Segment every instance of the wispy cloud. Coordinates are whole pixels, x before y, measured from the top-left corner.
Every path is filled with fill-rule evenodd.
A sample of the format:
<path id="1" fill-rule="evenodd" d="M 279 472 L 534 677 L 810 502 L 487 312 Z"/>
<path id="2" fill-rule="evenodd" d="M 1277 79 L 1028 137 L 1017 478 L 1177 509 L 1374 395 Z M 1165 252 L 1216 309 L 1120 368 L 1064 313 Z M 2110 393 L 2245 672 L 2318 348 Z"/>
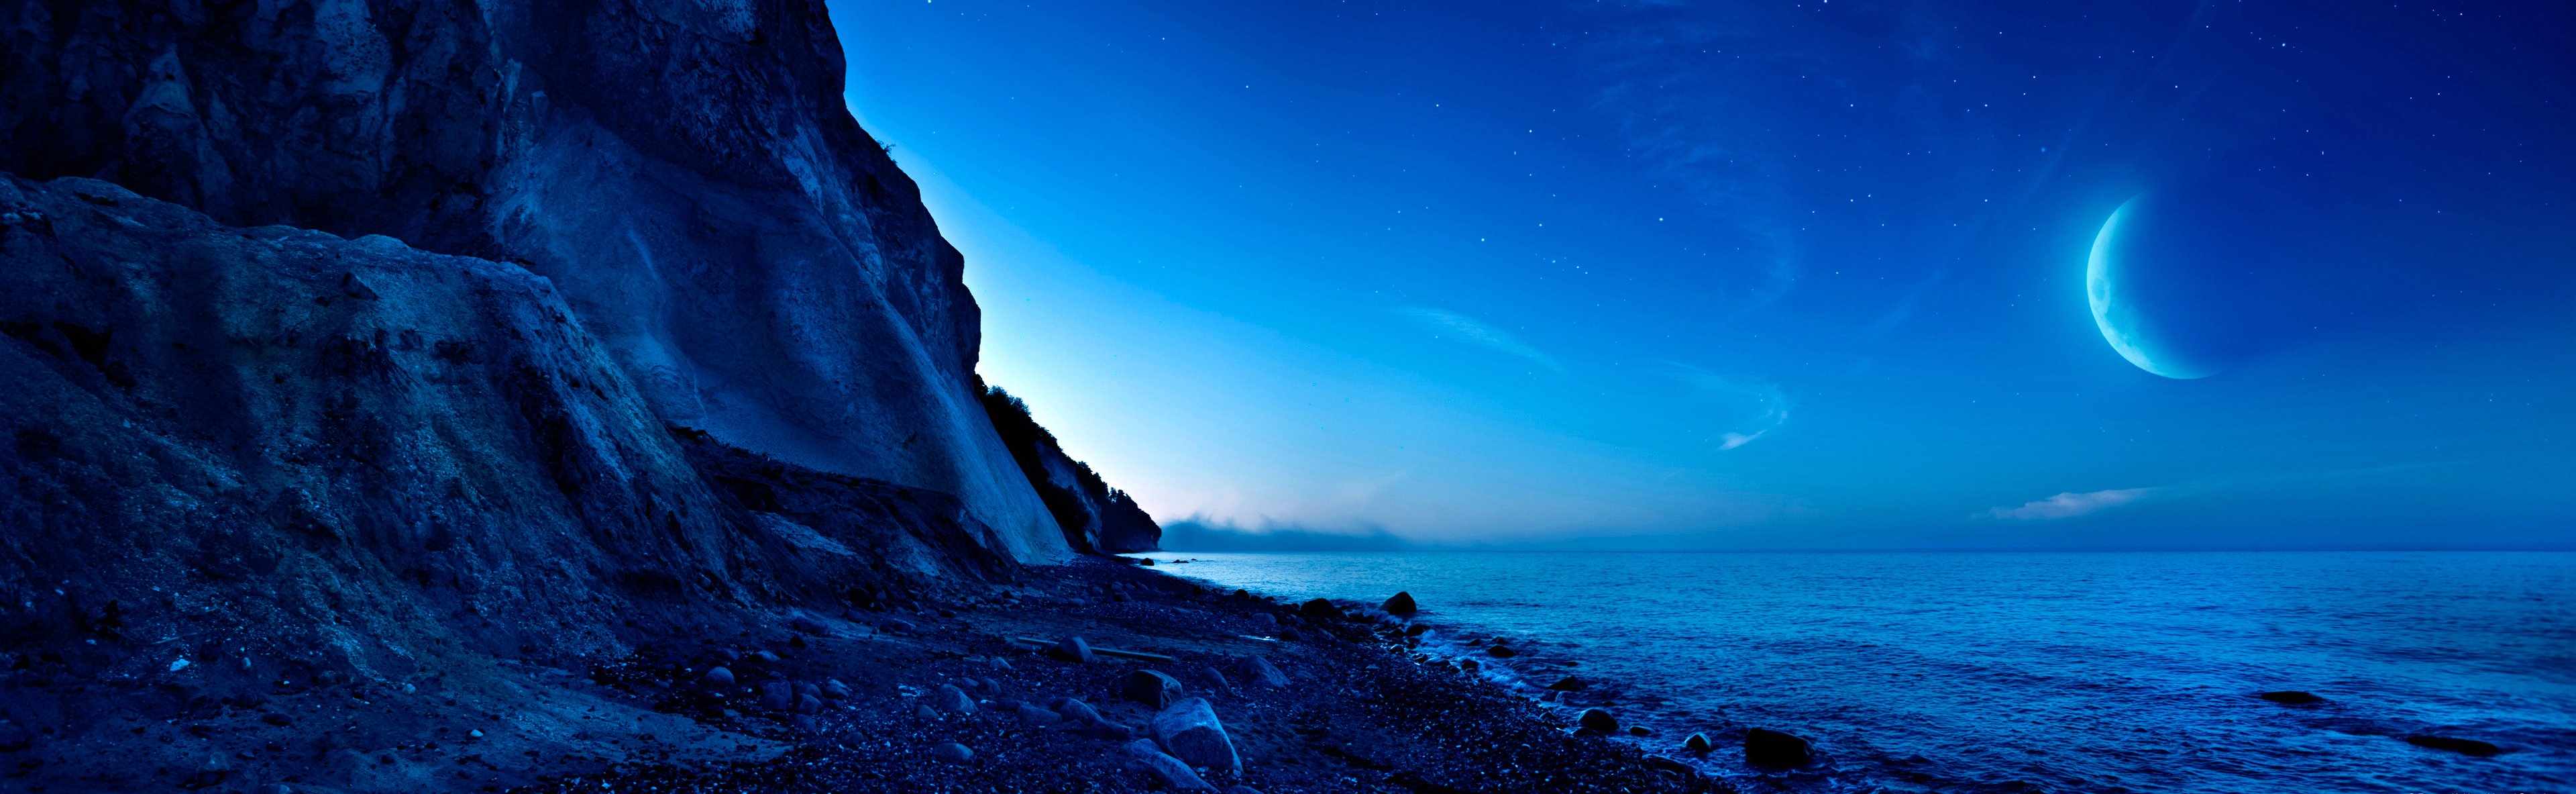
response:
<path id="1" fill-rule="evenodd" d="M 1780 387 L 1766 382 L 1728 378 L 1708 369 L 1680 362 L 1665 361 L 1661 364 L 1666 374 L 1714 401 L 1711 412 L 1722 421 L 1729 422 L 1729 429 L 1719 436 L 1719 450 L 1733 450 L 1760 438 L 1784 424 L 1792 406 Z"/>
<path id="2" fill-rule="evenodd" d="M 2076 517 L 2135 502 L 2157 492 L 2158 488 L 2129 488 L 2080 493 L 2066 492 L 2045 499 L 2028 502 L 2018 507 L 1994 507 L 1982 515 L 1990 518 L 2016 520 L 2052 520 Z"/>
<path id="3" fill-rule="evenodd" d="M 1530 360 L 1552 370 L 1562 372 L 1565 368 L 1555 359 L 1508 332 L 1459 313 L 1439 309 L 1420 307 L 1397 308 L 1396 312 L 1431 330 L 1440 338 L 1455 341 Z"/>

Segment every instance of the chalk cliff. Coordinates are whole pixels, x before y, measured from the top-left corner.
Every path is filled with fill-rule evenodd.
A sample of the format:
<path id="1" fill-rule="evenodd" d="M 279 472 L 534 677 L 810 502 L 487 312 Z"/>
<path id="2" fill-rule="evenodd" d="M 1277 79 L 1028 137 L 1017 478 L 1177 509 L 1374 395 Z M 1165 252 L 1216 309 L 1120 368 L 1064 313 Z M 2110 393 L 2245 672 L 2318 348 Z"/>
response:
<path id="1" fill-rule="evenodd" d="M 844 109 L 842 50 L 820 2 L 789 0 L 585 0 L 562 3 L 457 0 L 25 1 L 0 5 L 0 169 L 36 179 L 90 176 L 196 209 L 229 226 L 289 225 L 351 237 L 383 234 L 424 250 L 513 263 L 549 280 L 658 417 L 796 465 L 955 495 L 1013 559 L 1050 562 L 1068 552 L 1063 536 L 992 431 L 972 387 L 979 311 L 960 281 L 961 256 L 939 236 L 912 183 Z"/>
<path id="2" fill-rule="evenodd" d="M 1082 550 L 1149 549 L 1152 520 L 1049 442 L 1031 469 L 1004 444 L 975 375 L 979 312 L 914 186 L 842 107 L 842 55 L 820 0 L 239 0 L 0 1 L 0 753 L 29 753 L 0 777 L 58 791 L 217 786 L 234 774 L 305 775 L 299 790 L 476 790 L 525 782 L 546 764 L 611 764 L 699 746 L 720 761 L 759 755 L 712 703 L 637 702 L 582 685 L 593 666 L 672 652 L 657 675 L 703 668 L 718 639 L 853 636 L 883 608 L 936 612 Z M 508 744 L 476 745 L 474 773 L 392 757 L 508 723 Z"/>

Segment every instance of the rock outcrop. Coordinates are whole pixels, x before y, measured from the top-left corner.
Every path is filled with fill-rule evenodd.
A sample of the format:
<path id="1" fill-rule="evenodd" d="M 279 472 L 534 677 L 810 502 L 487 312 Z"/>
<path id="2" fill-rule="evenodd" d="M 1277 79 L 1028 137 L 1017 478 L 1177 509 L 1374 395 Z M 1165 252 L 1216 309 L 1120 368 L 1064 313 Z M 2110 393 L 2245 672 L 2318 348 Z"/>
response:
<path id="1" fill-rule="evenodd" d="M 409 0 L 219 3 L 105 0 L 0 4 L 0 170 L 34 178 L 93 177 L 199 210 L 230 226 L 288 225 L 350 237 L 383 234 L 423 250 L 512 263 L 546 279 L 657 417 L 789 464 L 952 495 L 983 526 L 996 550 L 1021 561 L 1053 561 L 1068 551 L 1063 535 L 996 436 L 973 385 L 980 313 L 960 281 L 962 257 L 939 236 L 913 185 L 844 109 L 842 51 L 820 1 L 602 0 L 575 4 Z"/>

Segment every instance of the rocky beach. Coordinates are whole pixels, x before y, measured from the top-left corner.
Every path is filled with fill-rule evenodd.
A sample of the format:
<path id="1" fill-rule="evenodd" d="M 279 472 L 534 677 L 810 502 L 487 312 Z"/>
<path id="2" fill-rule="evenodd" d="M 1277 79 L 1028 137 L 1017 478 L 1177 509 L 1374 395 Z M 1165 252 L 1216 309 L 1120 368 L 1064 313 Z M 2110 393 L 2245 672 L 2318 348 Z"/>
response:
<path id="1" fill-rule="evenodd" d="M 978 376 L 983 315 L 914 183 L 846 109 L 844 50 L 821 1 L 621 0 L 581 4 L 312 0 L 292 3 L 23 2 L 0 8 L 0 789 L 31 792 L 942 791 L 1684 791 L 1702 786 L 1667 763 L 1585 736 L 1540 708 L 1410 653 L 1403 623 L 1210 591 L 1105 555 L 1155 548 L 1161 530 L 1135 501 L 1067 451 L 1021 400 Z"/>

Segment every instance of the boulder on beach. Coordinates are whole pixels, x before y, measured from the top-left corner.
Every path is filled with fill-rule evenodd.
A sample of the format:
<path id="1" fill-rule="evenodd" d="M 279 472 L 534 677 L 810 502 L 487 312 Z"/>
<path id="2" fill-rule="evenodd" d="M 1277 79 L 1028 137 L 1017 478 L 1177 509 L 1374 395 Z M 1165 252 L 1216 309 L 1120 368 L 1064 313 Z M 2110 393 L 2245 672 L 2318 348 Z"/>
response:
<path id="1" fill-rule="evenodd" d="M 1566 692 L 1581 691 L 1587 688 L 1587 684 L 1579 678 L 1572 676 L 1564 676 L 1557 681 L 1549 685 L 1547 689 Z"/>
<path id="2" fill-rule="evenodd" d="M 730 688 L 736 684 L 736 679 L 733 673 L 726 667 L 718 666 L 710 669 L 699 679 L 701 684 L 711 689 L 720 688 Z"/>
<path id="3" fill-rule="evenodd" d="M 1382 605 L 1382 609 L 1389 614 L 1401 617 L 1410 616 L 1418 611 L 1418 607 L 1414 599 L 1406 592 L 1399 592 L 1385 601 Z"/>
<path id="4" fill-rule="evenodd" d="M 1746 763 L 1766 767 L 1798 767 L 1813 762 L 1812 750 L 1807 740 L 1787 733 L 1753 727 L 1747 732 L 1744 742 Z"/>
<path id="5" fill-rule="evenodd" d="M 1027 703 L 1018 703 L 1010 710 L 1021 724 L 1033 726 L 1053 724 L 1061 720 L 1061 714 Z"/>
<path id="6" fill-rule="evenodd" d="M 1091 663 L 1095 658 L 1087 642 L 1081 637 L 1076 635 L 1063 637 L 1054 645 L 1047 648 L 1047 655 L 1061 660 L 1082 663 Z"/>
<path id="7" fill-rule="evenodd" d="M 1303 603 L 1298 610 L 1300 614 L 1310 620 L 1340 619 L 1344 616 L 1341 610 L 1327 599 L 1315 598 Z"/>
<path id="8" fill-rule="evenodd" d="M 1119 685 L 1119 693 L 1122 698 L 1144 704 L 1150 707 L 1160 709 L 1181 698 L 1185 692 L 1185 688 L 1178 680 L 1167 674 L 1152 669 L 1139 669 L 1122 676 Z"/>
<path id="9" fill-rule="evenodd" d="M 1154 735 L 1167 752 L 1193 766 L 1231 773 L 1240 773 L 1240 759 L 1227 733 L 1206 699 L 1193 697 L 1181 700 L 1160 711 L 1150 720 Z"/>
<path id="10" fill-rule="evenodd" d="M 1696 753 L 1705 753 L 1714 750 L 1714 745 L 1705 733 L 1693 733 L 1684 741 L 1683 746 L 1685 750 Z"/>
<path id="11" fill-rule="evenodd" d="M 2274 703 L 2295 705 L 2325 702 L 2325 698 L 2306 691 L 2287 690 L 2263 692 L 2256 696 L 2260 699 Z"/>
<path id="12" fill-rule="evenodd" d="M 2492 743 L 2476 740 L 2425 734 L 2405 736 L 2404 741 L 2410 744 L 2427 748 L 2445 750 L 2478 757 L 2492 756 L 2502 752 L 2502 748 Z"/>
<path id="13" fill-rule="evenodd" d="M 1289 685 L 1289 680 L 1284 673 L 1264 658 L 1259 656 L 1245 656 L 1238 659 L 1237 668 L 1250 683 L 1269 688 L 1283 688 Z"/>
<path id="14" fill-rule="evenodd" d="M 1151 740 L 1137 739 L 1122 747 L 1130 762 L 1142 768 L 1158 780 L 1163 787 L 1178 791 L 1217 791 L 1184 762 L 1164 752 Z"/>
<path id="15" fill-rule="evenodd" d="M 931 752 L 933 756 L 941 760 L 956 763 L 965 763 L 972 760 L 973 754 L 971 749 L 962 744 L 951 742 L 944 742 L 933 746 Z"/>
<path id="16" fill-rule="evenodd" d="M 931 706 L 943 713 L 955 715 L 970 715 L 976 712 L 977 708 L 974 700 L 961 689 L 952 684 L 941 684 L 931 695 Z"/>
<path id="17" fill-rule="evenodd" d="M 1616 733 L 1619 729 L 1619 722 L 1607 709 L 1597 708 L 1586 708 L 1579 716 L 1577 721 L 1578 727 L 1606 734 Z"/>

